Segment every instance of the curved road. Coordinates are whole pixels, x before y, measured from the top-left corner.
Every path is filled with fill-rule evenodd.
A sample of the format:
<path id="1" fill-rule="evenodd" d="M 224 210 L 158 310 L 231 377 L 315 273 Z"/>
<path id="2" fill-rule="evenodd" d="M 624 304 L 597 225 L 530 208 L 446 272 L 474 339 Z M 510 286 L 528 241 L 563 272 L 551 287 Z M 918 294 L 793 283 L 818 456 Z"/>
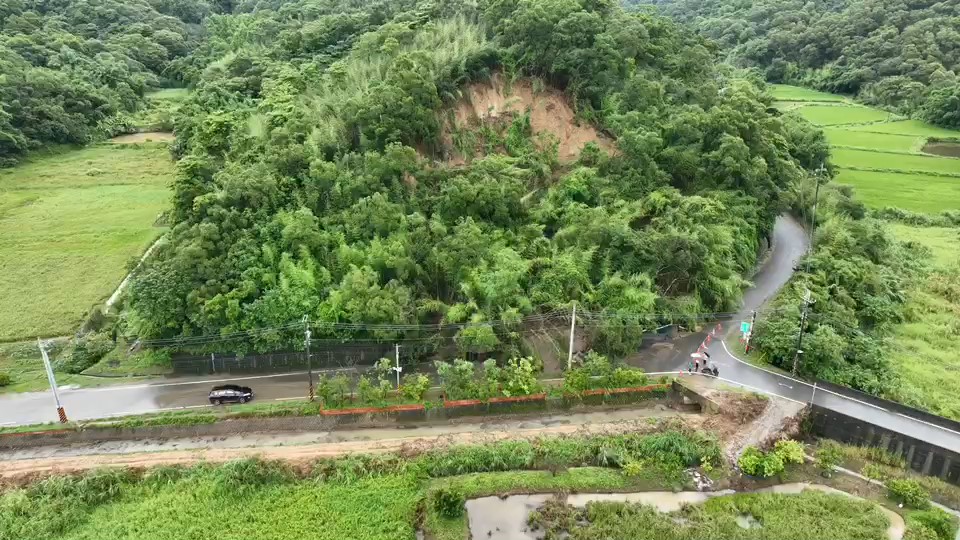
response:
<path id="1" fill-rule="evenodd" d="M 708 348 L 719 369 L 722 380 L 799 402 L 813 402 L 824 407 L 960 453 L 960 433 L 812 386 L 802 381 L 746 363 L 727 350 L 722 337 L 738 330 L 740 321 L 749 319 L 751 311 L 760 308 L 790 279 L 795 264 L 808 248 L 807 232 L 791 217 L 781 217 L 776 221 L 772 248 L 767 259 L 753 278 L 753 286 L 745 292 L 741 313 L 732 323 L 728 323 Z M 260 401 L 303 398 L 304 394 L 304 373 L 287 374 L 219 379 L 205 377 L 147 384 L 89 389 L 67 389 L 61 391 L 61 398 L 70 418 L 78 420 L 177 409 L 206 407 L 206 393 L 211 384 L 221 380 L 254 385 Z M 49 392 L 0 396 L 0 426 L 57 421 L 52 398 Z M 679 371 L 685 369 L 691 352 L 696 351 L 704 335 L 679 340 L 675 354 L 669 358 L 643 364 L 649 372 Z"/>

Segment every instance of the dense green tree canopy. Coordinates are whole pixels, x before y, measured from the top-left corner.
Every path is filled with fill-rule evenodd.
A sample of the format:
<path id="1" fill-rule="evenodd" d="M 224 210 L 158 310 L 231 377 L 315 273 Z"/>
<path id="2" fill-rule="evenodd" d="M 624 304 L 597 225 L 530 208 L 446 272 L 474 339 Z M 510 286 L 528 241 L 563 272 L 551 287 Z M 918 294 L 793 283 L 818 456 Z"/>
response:
<path id="1" fill-rule="evenodd" d="M 612 1 L 546 0 L 305 2 L 260 2 L 256 11 L 206 18 L 207 41 L 180 65 L 195 87 L 177 122 L 176 154 L 180 159 L 169 238 L 133 281 L 128 302 L 128 331 L 145 339 L 219 335 L 271 327 L 278 331 L 256 334 L 250 345 L 262 350 L 296 343 L 298 332 L 280 328 L 307 315 L 313 321 L 391 325 L 468 324 L 456 338 L 464 352 L 486 352 L 509 346 L 523 317 L 577 303 L 611 321 L 602 329 L 598 346 L 617 353 L 631 349 L 645 326 L 667 315 L 679 318 L 734 308 L 760 245 L 785 205 L 781 192 L 828 158 L 822 135 L 791 118 L 776 116 L 756 84 L 717 64 L 708 45 L 662 17 L 626 13 Z M 555 147 L 531 130 L 529 117 L 519 112 L 499 126 L 476 126 L 497 143 L 465 164 L 447 163 L 444 132 L 449 110 L 471 82 L 486 82 L 496 73 L 510 80 L 533 77 L 564 92 L 581 117 L 616 139 L 616 152 L 589 147 L 578 162 L 560 165 Z M 384 327 L 366 331 L 342 326 L 327 337 L 393 339 L 409 331 Z"/>
<path id="2" fill-rule="evenodd" d="M 726 50 L 735 63 L 763 68 L 769 80 L 810 86 L 826 91 L 856 95 L 867 103 L 883 106 L 905 114 L 915 114 L 930 122 L 960 129 L 960 79 L 960 2 L 938 0 L 705 0 L 630 0 L 629 5 L 656 3 L 665 14 L 696 27 L 699 32 L 715 41 Z"/>
<path id="3" fill-rule="evenodd" d="M 0 8 L 0 166 L 11 165 L 32 149 L 51 144 L 80 144 L 88 142 L 99 134 L 99 124 L 120 112 L 131 112 L 142 106 L 145 91 L 181 79 L 176 66 L 190 51 L 201 28 L 189 23 L 198 23 L 210 10 L 203 0 L 167 0 L 152 2 L 144 0 L 5 0 Z"/>

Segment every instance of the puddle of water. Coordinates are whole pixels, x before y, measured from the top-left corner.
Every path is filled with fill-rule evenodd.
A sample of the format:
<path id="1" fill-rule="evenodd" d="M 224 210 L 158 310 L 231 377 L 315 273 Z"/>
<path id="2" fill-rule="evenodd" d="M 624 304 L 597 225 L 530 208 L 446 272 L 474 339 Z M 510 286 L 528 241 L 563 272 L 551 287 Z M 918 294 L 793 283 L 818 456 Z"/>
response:
<path id="1" fill-rule="evenodd" d="M 496 496 L 467 500 L 466 507 L 471 537 L 475 539 L 504 540 L 538 540 L 541 536 L 529 531 L 527 520 L 530 513 L 555 496 L 551 494 L 538 494 L 536 495 L 517 495 L 501 498 Z"/>
<path id="2" fill-rule="evenodd" d="M 960 143 L 945 141 L 938 142 L 929 142 L 922 147 L 922 152 L 940 156 L 960 158 Z"/>
<path id="3" fill-rule="evenodd" d="M 175 140 L 174 134 L 169 132 L 144 132 L 118 136 L 110 139 L 110 142 L 117 144 L 127 144 L 149 142 L 170 142 Z"/>
<path id="4" fill-rule="evenodd" d="M 468 500 L 466 504 L 470 532 L 473 539 L 508 540 L 540 540 L 543 533 L 528 531 L 527 519 L 530 514 L 556 495 L 550 494 L 516 495 L 501 498 L 496 496 Z M 637 503 L 652 506 L 665 513 L 678 511 L 684 505 L 702 503 L 713 497 L 735 494 L 733 489 L 715 492 L 675 492 L 605 493 L 570 494 L 566 498 L 566 503 L 582 508 L 589 502 L 620 502 Z M 861 498 L 836 489 L 818 484 L 792 483 L 756 490 L 755 493 L 798 494 L 805 490 L 814 490 L 856 498 Z M 890 521 L 887 533 L 889 540 L 901 540 L 905 531 L 905 523 L 899 514 L 877 505 Z M 741 515 L 736 518 L 737 524 L 744 529 L 761 528 L 762 524 L 752 515 Z"/>

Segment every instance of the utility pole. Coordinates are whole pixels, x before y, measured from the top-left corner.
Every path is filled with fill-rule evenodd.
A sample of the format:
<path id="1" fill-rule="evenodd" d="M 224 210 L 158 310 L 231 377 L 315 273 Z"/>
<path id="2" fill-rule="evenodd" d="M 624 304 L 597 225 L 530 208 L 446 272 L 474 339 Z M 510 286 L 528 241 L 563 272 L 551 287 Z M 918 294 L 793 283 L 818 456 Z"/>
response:
<path id="1" fill-rule="evenodd" d="M 802 345 L 802 339 L 809 306 L 814 303 L 811 291 L 807 289 L 803 300 L 804 304 L 801 313 L 797 346 L 792 369 L 792 373 L 795 377 L 797 373 L 798 362 L 801 354 L 803 354 Z"/>
<path id="2" fill-rule="evenodd" d="M 394 368 L 396 375 L 396 380 L 397 388 L 399 391 L 400 385 L 400 377 L 402 369 L 399 362 L 399 345 L 395 343 L 395 360 L 396 364 Z"/>
<path id="3" fill-rule="evenodd" d="M 57 389 L 57 385 L 49 358 L 43 342 L 38 338 L 37 340 L 50 386 L 55 400 L 58 415 L 60 423 L 64 423 L 68 422 L 65 410 L 62 406 Z"/>
<path id="4" fill-rule="evenodd" d="M 572 363 L 574 344 L 575 333 L 576 315 L 576 303 L 577 302 L 573 301 L 572 316 L 569 339 L 568 360 L 568 370 L 572 369 Z"/>
<path id="5" fill-rule="evenodd" d="M 310 351 L 311 333 L 309 323 L 309 316 L 305 315 L 303 319 L 305 328 L 304 332 L 305 336 L 305 346 L 307 363 L 308 379 L 308 397 L 309 401 L 313 402 L 315 398 L 315 394 L 314 383 L 312 375 L 312 361 Z"/>
<path id="6" fill-rule="evenodd" d="M 750 341 L 755 327 L 755 323 L 757 314 L 756 310 L 753 310 L 752 312 L 750 328 L 746 336 L 745 341 L 745 353 L 749 353 Z"/>

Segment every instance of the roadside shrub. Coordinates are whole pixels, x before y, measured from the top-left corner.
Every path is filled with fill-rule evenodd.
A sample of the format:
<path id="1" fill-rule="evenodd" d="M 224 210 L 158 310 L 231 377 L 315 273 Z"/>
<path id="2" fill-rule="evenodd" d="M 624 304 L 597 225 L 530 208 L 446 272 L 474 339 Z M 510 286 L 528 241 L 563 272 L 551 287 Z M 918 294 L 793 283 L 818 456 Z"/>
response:
<path id="1" fill-rule="evenodd" d="M 449 519 L 457 518 L 463 515 L 465 504 L 465 497 L 463 493 L 455 489 L 449 488 L 442 488 L 437 490 L 433 493 L 432 500 L 433 508 L 442 516 Z"/>
<path id="2" fill-rule="evenodd" d="M 535 453 L 533 445 L 526 441 L 503 441 L 492 445 L 472 446 L 459 446 L 440 451 L 428 453 L 422 457 L 420 462 L 429 476 L 434 477 L 444 477 L 471 473 L 529 469 L 535 461 Z"/>
<path id="3" fill-rule="evenodd" d="M 533 359 L 529 357 L 511 358 L 502 369 L 502 394 L 508 397 L 530 395 L 539 393 L 542 389 L 537 377 L 538 373 L 534 365 Z"/>
<path id="4" fill-rule="evenodd" d="M 912 512 L 907 516 L 908 530 L 915 529 L 925 529 L 932 532 L 934 538 L 938 538 L 942 540 L 950 540 L 954 538 L 955 526 L 955 518 L 950 514 L 939 508 L 931 508 L 927 510 Z"/>
<path id="5" fill-rule="evenodd" d="M 647 376 L 642 370 L 628 367 L 618 367 L 608 376 L 605 386 L 608 388 L 625 388 L 642 386 L 646 384 L 648 380 Z"/>
<path id="6" fill-rule="evenodd" d="M 456 359 L 453 364 L 440 361 L 435 362 L 438 374 L 442 381 L 442 389 L 447 400 L 457 400 L 473 398 L 477 395 L 477 387 L 474 379 L 475 369 L 474 365 L 470 362 L 460 359 Z"/>
<path id="7" fill-rule="evenodd" d="M 585 391 L 591 389 L 591 380 L 589 372 L 583 368 L 575 368 L 565 372 L 562 390 L 565 395 L 575 396 L 579 397 Z"/>
<path id="8" fill-rule="evenodd" d="M 784 470 L 784 462 L 781 456 L 776 452 L 764 453 L 755 447 L 751 446 L 744 451 L 738 461 L 738 465 L 743 473 L 752 476 L 766 478 L 781 474 Z"/>
<path id="9" fill-rule="evenodd" d="M 9 374 L 4 372 L 0 372 L 0 387 L 8 386 L 12 383 L 12 379 L 10 375 Z"/>
<path id="10" fill-rule="evenodd" d="M 419 373 L 405 375 L 402 379 L 400 390 L 401 395 L 405 398 L 413 401 L 422 402 L 426 393 L 429 389 L 431 381 L 427 375 Z"/>
<path id="11" fill-rule="evenodd" d="M 887 484 L 889 496 L 894 500 L 904 504 L 906 506 L 919 509 L 924 509 L 929 507 L 929 493 L 916 480 L 910 479 L 892 479 Z"/>
<path id="12" fill-rule="evenodd" d="M 902 540 L 940 540 L 940 538 L 935 531 L 919 523 L 913 523 L 908 526 Z"/>
<path id="13" fill-rule="evenodd" d="M 774 452 L 780 457 L 784 464 L 804 464 L 805 456 L 803 446 L 800 442 L 792 440 L 780 440 L 775 443 L 775 448 Z"/>
<path id="14" fill-rule="evenodd" d="M 815 463 L 825 476 L 829 476 L 833 471 L 843 460 L 843 450 L 839 444 L 831 440 L 823 440 L 815 456 Z"/>
<path id="15" fill-rule="evenodd" d="M 887 471 L 883 466 L 872 463 L 867 463 L 862 468 L 860 472 L 864 476 L 872 480 L 884 482 L 890 477 Z"/>
<path id="16" fill-rule="evenodd" d="M 96 364 L 100 359 L 114 348 L 115 344 L 111 338 L 104 334 L 91 334 L 78 339 L 62 353 L 55 363 L 57 370 L 72 374 L 77 374 Z"/>

